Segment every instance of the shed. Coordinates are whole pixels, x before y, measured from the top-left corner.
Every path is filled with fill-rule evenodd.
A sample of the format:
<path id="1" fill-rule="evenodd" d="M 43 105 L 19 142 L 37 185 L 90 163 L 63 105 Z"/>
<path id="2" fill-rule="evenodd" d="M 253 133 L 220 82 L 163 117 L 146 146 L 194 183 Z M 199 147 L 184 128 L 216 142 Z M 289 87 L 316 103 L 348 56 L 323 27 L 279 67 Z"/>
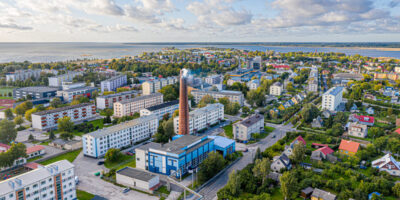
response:
<path id="1" fill-rule="evenodd" d="M 308 187 L 302 190 L 301 191 L 301 197 L 305 198 L 306 199 L 310 198 L 311 194 L 312 194 L 314 189 L 312 187 Z"/>
<path id="2" fill-rule="evenodd" d="M 116 182 L 119 184 L 136 189 L 151 193 L 153 193 L 154 190 L 158 189 L 161 185 L 160 180 L 158 175 L 155 175 L 148 172 L 133 168 L 129 167 L 126 167 L 116 172 Z"/>

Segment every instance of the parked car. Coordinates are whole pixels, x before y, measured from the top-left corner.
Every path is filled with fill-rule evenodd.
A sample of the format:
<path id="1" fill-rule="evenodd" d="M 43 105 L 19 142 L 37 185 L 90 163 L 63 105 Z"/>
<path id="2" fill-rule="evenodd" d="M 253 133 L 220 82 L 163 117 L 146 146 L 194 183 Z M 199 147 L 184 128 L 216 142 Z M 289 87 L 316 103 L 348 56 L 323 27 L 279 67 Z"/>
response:
<path id="1" fill-rule="evenodd" d="M 79 184 L 79 180 L 78 176 L 75 176 L 75 184 L 78 185 Z"/>
<path id="2" fill-rule="evenodd" d="M 130 188 L 126 188 L 121 192 L 126 193 L 130 191 Z"/>
<path id="3" fill-rule="evenodd" d="M 103 165 L 105 162 L 106 161 L 98 161 L 97 165 Z"/>
<path id="4" fill-rule="evenodd" d="M 133 156 L 134 154 L 130 152 L 125 152 L 126 156 L 127 155 Z"/>

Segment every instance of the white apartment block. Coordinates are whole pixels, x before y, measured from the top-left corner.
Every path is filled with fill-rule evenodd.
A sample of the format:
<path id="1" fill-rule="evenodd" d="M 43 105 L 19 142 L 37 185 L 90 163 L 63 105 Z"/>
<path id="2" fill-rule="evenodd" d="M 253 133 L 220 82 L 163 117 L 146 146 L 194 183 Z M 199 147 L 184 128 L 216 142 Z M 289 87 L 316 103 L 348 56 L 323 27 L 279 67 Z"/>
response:
<path id="1" fill-rule="evenodd" d="M 40 77 L 41 70 L 39 69 L 35 70 L 18 70 L 14 72 L 6 74 L 6 80 L 7 82 L 12 81 L 10 82 L 19 81 L 25 81 L 25 80 L 33 77 L 36 79 Z"/>
<path id="2" fill-rule="evenodd" d="M 113 77 L 109 79 L 105 80 L 101 82 L 101 92 L 108 91 L 116 91 L 117 88 L 124 86 L 127 84 L 127 75 L 120 75 Z"/>
<path id="3" fill-rule="evenodd" d="M 141 109 L 147 108 L 153 106 L 163 103 L 163 95 L 160 93 L 155 93 L 153 94 L 140 96 L 132 99 L 129 99 L 114 103 L 113 106 L 114 112 L 114 116 L 117 117 L 130 116 L 137 112 L 139 113 Z"/>
<path id="4" fill-rule="evenodd" d="M 74 165 L 65 159 L 45 166 L 38 166 L 38 168 L 28 172 L 0 182 L 0 200 L 77 200 L 76 192 Z"/>
<path id="5" fill-rule="evenodd" d="M 209 104 L 205 107 L 194 110 L 189 113 L 189 130 L 190 134 L 192 134 L 196 133 L 196 132 L 207 128 L 211 125 L 218 123 L 223 119 L 224 119 L 224 108 L 223 104 L 217 103 L 213 104 Z M 179 117 L 175 117 L 174 120 L 174 125 L 175 133 L 179 134 Z"/>
<path id="6" fill-rule="evenodd" d="M 244 96 L 242 92 L 238 91 L 230 91 L 226 90 L 218 91 L 206 91 L 198 90 L 195 90 L 191 91 L 191 93 L 194 97 L 196 103 L 199 103 L 202 98 L 207 95 L 208 95 L 212 96 L 215 100 L 219 100 L 221 98 L 227 97 L 231 102 L 235 102 L 239 103 L 239 105 L 243 106 L 244 102 Z"/>
<path id="7" fill-rule="evenodd" d="M 140 110 L 140 116 L 155 115 L 156 115 L 160 121 L 165 114 L 169 114 L 169 117 L 172 117 L 173 113 L 177 110 L 179 109 L 179 100 L 175 100 L 175 101 L 166 102 L 161 104 L 146 108 Z"/>
<path id="8" fill-rule="evenodd" d="M 324 93 L 322 97 L 322 110 L 336 111 L 337 107 L 339 106 L 342 101 L 343 91 L 343 87 L 333 87 Z"/>
<path id="9" fill-rule="evenodd" d="M 156 133 L 159 123 L 157 116 L 153 115 L 148 115 L 150 116 L 145 116 L 132 120 L 116 125 L 98 130 L 84 135 L 82 138 L 83 150 L 85 156 L 97 158 L 102 157 L 106 154 L 107 150 L 111 148 L 115 148 L 119 149 L 123 147 L 130 146 L 138 142 L 152 137 L 152 135 Z"/>
<path id="10" fill-rule="evenodd" d="M 129 91 L 113 94 L 96 97 L 96 105 L 98 109 L 100 109 L 113 108 L 113 104 L 116 102 L 123 101 L 125 100 L 134 98 L 136 92 L 132 90 L 130 91 Z"/>
<path id="11" fill-rule="evenodd" d="M 38 112 L 32 114 L 32 128 L 42 130 L 47 130 L 57 128 L 58 119 L 65 117 L 70 117 L 72 122 L 78 122 L 90 119 L 96 117 L 96 109 L 94 104 L 88 103 L 79 104 L 70 106 L 62 107 L 51 110 L 47 110 Z"/>
<path id="12" fill-rule="evenodd" d="M 143 95 L 147 95 L 152 94 L 157 92 L 162 88 L 168 85 L 174 84 L 178 82 L 178 78 L 176 77 L 166 77 L 168 78 L 163 78 L 150 81 L 147 81 L 142 84 L 142 91 Z"/>
<path id="13" fill-rule="evenodd" d="M 258 114 L 254 114 L 234 124 L 233 125 L 233 135 L 235 140 L 247 141 L 251 139 L 252 138 L 252 134 L 262 132 L 264 129 L 264 118 L 262 115 Z"/>
<path id="14" fill-rule="evenodd" d="M 68 102 L 72 102 L 76 96 L 85 96 L 89 98 L 91 97 L 93 92 L 98 90 L 97 89 L 96 87 L 84 86 L 82 87 L 73 88 L 65 90 L 61 90 L 57 91 L 57 96 L 62 97 L 64 101 Z"/>
<path id="15" fill-rule="evenodd" d="M 205 78 L 205 83 L 209 84 L 210 85 L 221 84 L 222 80 L 221 76 L 219 75 L 212 75 Z"/>
<path id="16" fill-rule="evenodd" d="M 275 82 L 274 84 L 270 86 L 270 95 L 279 96 L 281 95 L 283 91 L 283 87 L 282 83 L 278 82 Z"/>
<path id="17" fill-rule="evenodd" d="M 247 87 L 251 90 L 253 90 L 257 89 L 260 85 L 260 81 L 258 79 L 254 79 L 246 83 Z"/>
<path id="18" fill-rule="evenodd" d="M 50 77 L 48 78 L 49 84 L 49 86 L 57 87 L 61 87 L 64 81 L 65 82 L 72 82 L 74 77 L 78 75 L 82 75 L 84 73 L 80 72 L 70 71 L 72 72 L 67 72 L 66 74 L 58 75 L 59 76 Z"/>

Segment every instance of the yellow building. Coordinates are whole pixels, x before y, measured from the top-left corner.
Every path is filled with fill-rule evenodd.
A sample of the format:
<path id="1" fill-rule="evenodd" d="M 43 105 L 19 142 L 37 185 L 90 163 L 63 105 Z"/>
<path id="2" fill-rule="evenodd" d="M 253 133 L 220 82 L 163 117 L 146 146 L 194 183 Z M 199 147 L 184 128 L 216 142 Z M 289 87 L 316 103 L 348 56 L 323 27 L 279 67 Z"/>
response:
<path id="1" fill-rule="evenodd" d="M 359 148 L 360 144 L 360 143 L 355 142 L 346 140 L 342 140 L 340 145 L 339 148 L 339 153 L 340 153 L 344 155 L 354 156 L 357 152 Z"/>

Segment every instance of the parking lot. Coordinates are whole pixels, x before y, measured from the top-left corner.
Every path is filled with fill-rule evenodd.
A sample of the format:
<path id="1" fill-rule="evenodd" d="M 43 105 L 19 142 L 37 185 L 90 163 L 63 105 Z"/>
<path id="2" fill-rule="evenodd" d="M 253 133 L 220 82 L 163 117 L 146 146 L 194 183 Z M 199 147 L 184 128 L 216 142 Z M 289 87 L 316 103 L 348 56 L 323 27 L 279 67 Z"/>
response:
<path id="1" fill-rule="evenodd" d="M 35 139 L 40 141 L 47 140 L 49 136 L 43 133 L 46 133 L 46 131 L 43 131 L 35 130 L 31 128 L 30 128 L 28 129 L 27 129 L 20 131 L 17 132 L 17 136 L 16 141 L 19 142 L 24 142 L 28 141 L 29 135 L 33 135 Z"/>

